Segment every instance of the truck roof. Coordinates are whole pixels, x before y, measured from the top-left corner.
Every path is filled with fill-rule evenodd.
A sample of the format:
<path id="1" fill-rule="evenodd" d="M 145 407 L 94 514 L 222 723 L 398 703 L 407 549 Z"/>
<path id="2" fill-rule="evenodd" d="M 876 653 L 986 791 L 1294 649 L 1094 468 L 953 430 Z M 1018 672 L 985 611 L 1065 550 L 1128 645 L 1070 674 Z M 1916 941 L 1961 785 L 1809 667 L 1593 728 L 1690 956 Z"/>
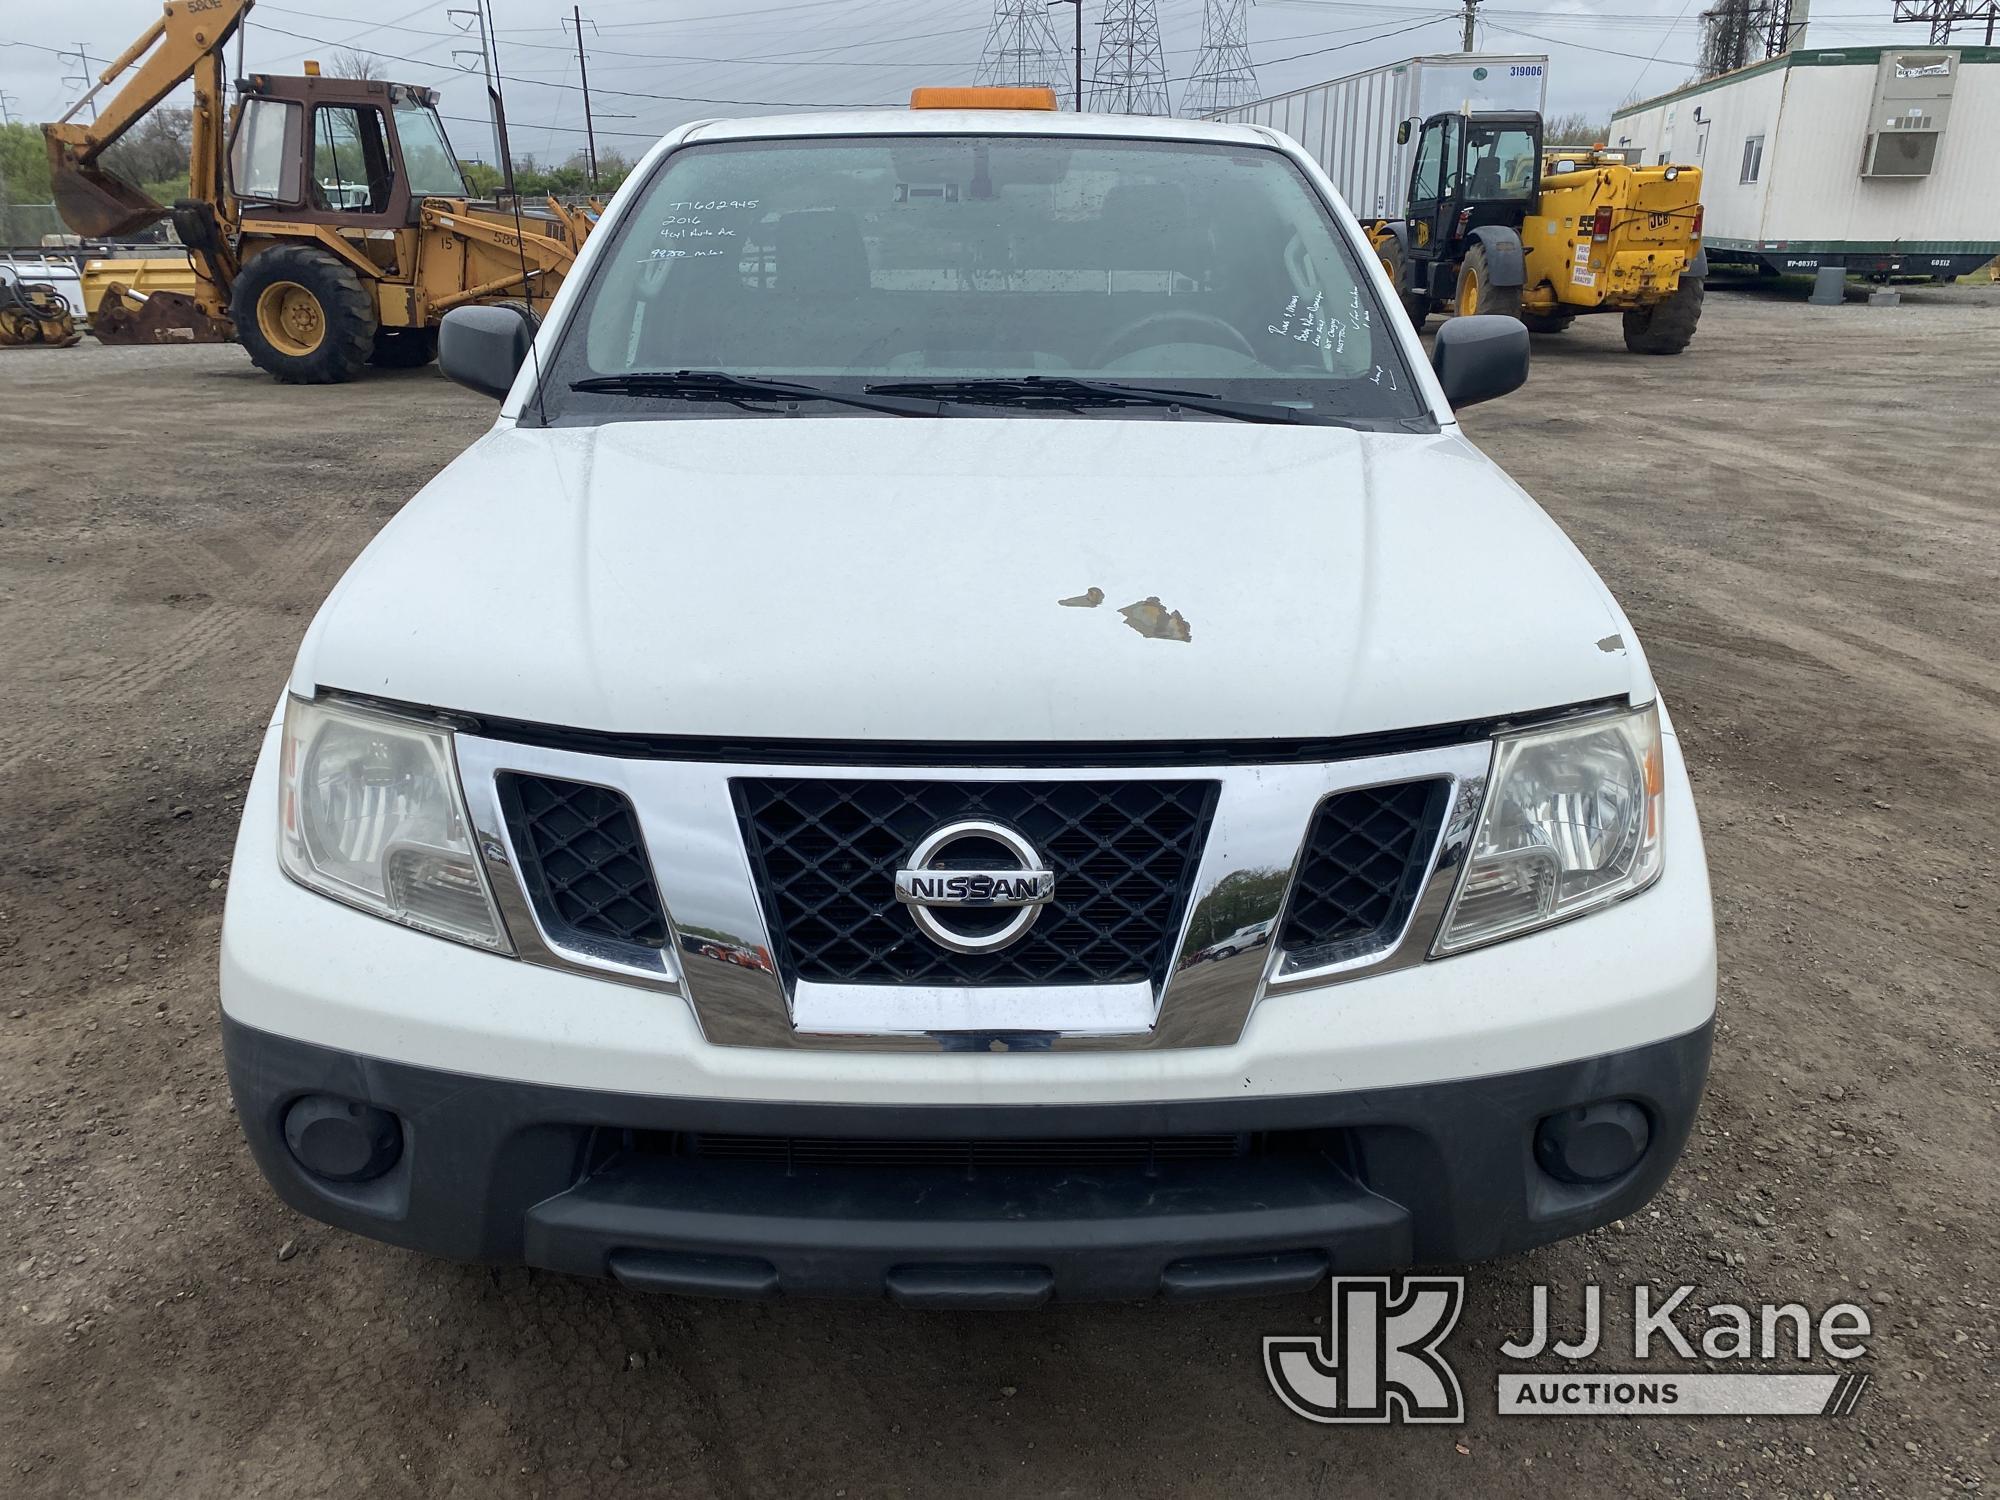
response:
<path id="1" fill-rule="evenodd" d="M 1275 133 L 1263 127 L 1188 119 L 1012 109 L 906 109 L 885 108 L 715 119 L 692 125 L 684 138 L 688 142 L 819 136 L 914 134 L 1058 136 L 1129 140 L 1146 139 L 1268 147 L 1276 141 Z"/>

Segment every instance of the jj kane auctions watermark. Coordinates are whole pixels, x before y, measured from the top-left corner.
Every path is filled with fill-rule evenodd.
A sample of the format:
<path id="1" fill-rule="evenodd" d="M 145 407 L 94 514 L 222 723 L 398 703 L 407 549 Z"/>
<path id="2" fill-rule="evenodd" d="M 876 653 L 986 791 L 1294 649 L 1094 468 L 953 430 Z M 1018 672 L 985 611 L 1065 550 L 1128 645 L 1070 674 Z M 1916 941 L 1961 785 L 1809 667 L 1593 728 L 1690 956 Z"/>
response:
<path id="1" fill-rule="evenodd" d="M 1870 1377 L 1842 1367 L 1866 1354 L 1873 1327 L 1866 1308 L 1843 1301 L 1815 1313 L 1798 1302 L 1693 1306 L 1691 1284 L 1665 1291 L 1643 1283 L 1632 1287 L 1631 1369 L 1594 1367 L 1586 1361 L 1620 1358 L 1605 1345 L 1603 1287 L 1585 1286 L 1574 1338 L 1557 1335 L 1547 1286 L 1533 1287 L 1529 1335 L 1500 1344 L 1499 1354 L 1512 1361 L 1563 1361 L 1558 1368 L 1500 1372 L 1495 1392 L 1499 1414 L 1516 1416 L 1613 1415 L 1846 1415 L 1858 1403 Z M 1466 1420 L 1466 1395 L 1444 1349 L 1464 1307 L 1464 1277 L 1335 1277 L 1325 1335 L 1274 1336 L 1264 1339 L 1265 1372 L 1279 1398 L 1298 1415 L 1319 1423 L 1456 1423 Z M 1813 1360 L 1836 1361 L 1830 1372 L 1700 1371 L 1682 1368 L 1695 1362 Z"/>

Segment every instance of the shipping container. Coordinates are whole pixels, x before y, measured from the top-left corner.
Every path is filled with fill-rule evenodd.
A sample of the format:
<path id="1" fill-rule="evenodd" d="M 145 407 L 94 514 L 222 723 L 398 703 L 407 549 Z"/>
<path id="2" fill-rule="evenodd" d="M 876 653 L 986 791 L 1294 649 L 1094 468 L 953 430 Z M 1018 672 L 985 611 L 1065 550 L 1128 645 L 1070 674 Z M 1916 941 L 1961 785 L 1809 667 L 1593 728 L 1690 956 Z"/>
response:
<path id="1" fill-rule="evenodd" d="M 1297 139 L 1326 171 L 1354 213 L 1361 218 L 1399 217 L 1403 213 L 1415 131 L 1409 144 L 1396 144 L 1397 125 L 1445 111 L 1544 110 L 1549 62 L 1545 55 L 1461 53 L 1421 56 L 1218 112 L 1209 118 L 1270 126 Z"/>
<path id="2" fill-rule="evenodd" d="M 1811 272 L 1822 266 L 1844 266 L 1856 274 L 1951 277 L 1968 273 L 2000 252 L 2000 47 L 1910 47 L 1797 51 L 1621 109 L 1612 120 L 1613 143 L 1642 151 L 1647 162 L 1691 163 L 1703 167 L 1704 243 L 1711 264 L 1734 264 L 1781 272 Z"/>

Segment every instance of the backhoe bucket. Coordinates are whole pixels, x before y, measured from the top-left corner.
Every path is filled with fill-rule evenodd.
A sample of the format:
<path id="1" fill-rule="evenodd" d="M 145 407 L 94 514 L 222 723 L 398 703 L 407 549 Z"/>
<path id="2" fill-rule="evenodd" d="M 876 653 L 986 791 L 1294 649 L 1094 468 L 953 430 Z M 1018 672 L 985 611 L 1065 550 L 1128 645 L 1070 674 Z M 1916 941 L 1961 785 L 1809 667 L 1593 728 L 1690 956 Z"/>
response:
<path id="1" fill-rule="evenodd" d="M 133 233 L 165 215 L 168 210 L 142 191 L 91 164 L 76 162 L 62 143 L 50 138 L 48 148 L 53 198 L 58 213 L 70 230 L 87 239 L 110 238 Z"/>
<path id="2" fill-rule="evenodd" d="M 116 281 L 109 286 L 93 318 L 92 331 L 99 342 L 109 345 L 142 345 L 188 343 L 221 343 L 234 341 L 234 328 L 228 321 L 210 316 L 188 294 L 165 290 L 137 294 Z"/>

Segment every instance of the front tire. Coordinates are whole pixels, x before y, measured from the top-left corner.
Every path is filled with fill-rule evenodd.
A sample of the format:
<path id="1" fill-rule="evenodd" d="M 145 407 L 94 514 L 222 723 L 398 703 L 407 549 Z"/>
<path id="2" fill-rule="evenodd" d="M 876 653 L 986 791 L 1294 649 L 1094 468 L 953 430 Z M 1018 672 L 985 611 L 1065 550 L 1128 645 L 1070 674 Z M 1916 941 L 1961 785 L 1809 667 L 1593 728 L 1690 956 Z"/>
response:
<path id="1" fill-rule="evenodd" d="M 1461 264 L 1453 307 L 1455 315 L 1484 315 L 1521 316 L 1523 292 L 1522 287 L 1501 287 L 1493 285 L 1487 251 L 1483 245 L 1476 245 L 1469 250 Z"/>
<path id="2" fill-rule="evenodd" d="M 1378 248 L 1378 256 L 1396 289 L 1400 302 L 1417 333 L 1422 333 L 1431 311 L 1431 299 L 1428 293 L 1411 289 L 1409 283 L 1410 268 L 1407 255 L 1400 241 L 1391 237 Z"/>
<path id="3" fill-rule="evenodd" d="M 341 383 L 353 378 L 373 354 L 378 329 L 373 296 L 353 269 L 314 245 L 278 245 L 250 258 L 232 291 L 231 311 L 238 337 L 256 365 L 284 383 Z"/>
<path id="4" fill-rule="evenodd" d="M 1683 278 L 1673 293 L 1651 307 L 1627 311 L 1623 316 L 1624 339 L 1628 350 L 1635 353 L 1654 355 L 1677 355 L 1684 351 L 1695 333 L 1703 304 L 1705 284 L 1701 278 Z"/>

